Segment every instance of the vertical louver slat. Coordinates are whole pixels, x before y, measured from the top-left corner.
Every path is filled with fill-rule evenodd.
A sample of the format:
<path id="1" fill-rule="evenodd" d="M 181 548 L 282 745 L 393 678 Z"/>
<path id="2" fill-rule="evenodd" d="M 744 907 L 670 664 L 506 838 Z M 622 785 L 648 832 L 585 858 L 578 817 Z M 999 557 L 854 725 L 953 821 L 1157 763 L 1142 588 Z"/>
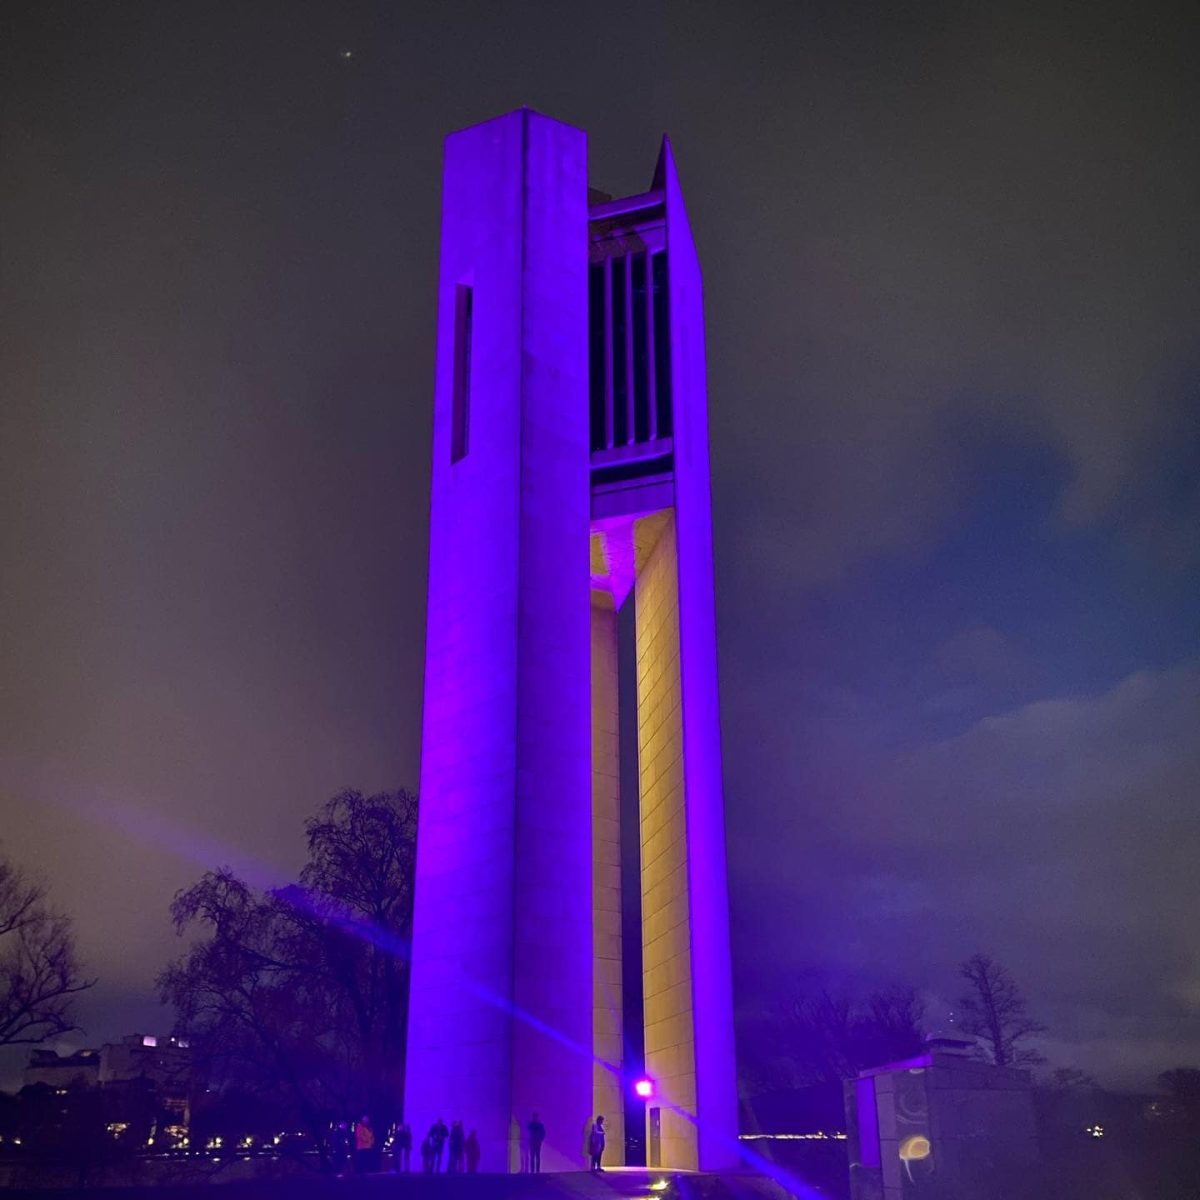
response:
<path id="1" fill-rule="evenodd" d="M 667 283 L 667 257 L 665 251 L 660 251 L 652 257 L 653 333 L 655 392 L 655 404 L 657 420 L 657 437 L 664 438 L 672 436 L 671 378 L 669 331 L 668 321 L 669 317 Z"/>
<path id="2" fill-rule="evenodd" d="M 659 425 L 658 390 L 655 380 L 654 342 L 654 254 L 646 253 L 646 405 L 650 420 L 650 439 L 660 438 Z"/>
<path id="3" fill-rule="evenodd" d="M 613 370 L 612 447 L 623 447 L 628 444 L 630 429 L 628 398 L 630 389 L 629 357 L 627 344 L 628 324 L 627 260 L 622 257 L 613 257 L 611 263 L 612 366 Z"/>
<path id="4" fill-rule="evenodd" d="M 632 313 L 634 443 L 641 444 L 651 441 L 650 392 L 648 373 L 646 292 L 647 278 L 647 254 L 643 250 L 632 255 L 630 260 L 632 281 L 631 295 Z"/>
<path id="5" fill-rule="evenodd" d="M 607 255 L 603 261 L 604 283 L 603 298 L 604 355 L 605 367 L 605 390 L 604 409 L 605 417 L 604 448 L 611 448 L 614 443 L 614 394 L 615 384 L 613 366 L 613 332 L 612 309 L 613 275 L 613 258 Z"/>
<path id="6" fill-rule="evenodd" d="M 633 289 L 633 269 L 634 256 L 629 255 L 625 257 L 624 283 L 625 368 L 626 388 L 626 445 L 632 445 L 637 441 L 636 432 L 635 400 L 637 387 L 634 350 Z"/>
<path id="7" fill-rule="evenodd" d="M 589 268 L 589 394 L 590 416 L 590 446 L 593 451 L 606 447 L 606 380 L 610 372 L 605 356 L 604 262 L 600 261 L 591 264 Z"/>

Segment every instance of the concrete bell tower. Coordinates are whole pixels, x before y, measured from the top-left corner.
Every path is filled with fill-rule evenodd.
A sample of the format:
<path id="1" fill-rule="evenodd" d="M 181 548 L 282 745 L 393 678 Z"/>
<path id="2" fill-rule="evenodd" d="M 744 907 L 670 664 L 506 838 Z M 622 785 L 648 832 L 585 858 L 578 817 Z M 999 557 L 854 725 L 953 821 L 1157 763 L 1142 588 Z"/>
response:
<path id="1" fill-rule="evenodd" d="M 737 1131 L 712 556 L 702 281 L 669 142 L 647 193 L 589 205 L 585 133 L 521 109 L 452 135 L 446 142 L 441 242 L 422 769 L 405 1110 L 417 1138 L 439 1116 L 479 1130 L 483 1170 L 519 1169 L 521 1130 L 536 1110 L 547 1128 L 543 1170 L 581 1169 L 587 1127 L 598 1112 L 609 1126 L 605 1162 L 623 1162 L 625 1095 L 617 658 L 617 612 L 630 601 L 635 607 L 644 1030 L 647 1073 L 657 1086 L 646 1115 L 649 1165 L 717 1170 L 735 1162 Z"/>

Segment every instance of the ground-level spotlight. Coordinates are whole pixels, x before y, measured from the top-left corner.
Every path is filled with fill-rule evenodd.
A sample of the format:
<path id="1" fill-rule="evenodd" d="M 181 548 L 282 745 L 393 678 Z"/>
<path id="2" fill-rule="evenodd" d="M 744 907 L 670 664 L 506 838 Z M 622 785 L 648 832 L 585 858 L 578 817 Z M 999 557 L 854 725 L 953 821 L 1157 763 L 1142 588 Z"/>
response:
<path id="1" fill-rule="evenodd" d="M 640 1077 L 634 1082 L 633 1087 L 634 1093 L 639 1099 L 646 1100 L 653 1098 L 655 1091 L 655 1085 L 653 1080 L 648 1077 Z"/>

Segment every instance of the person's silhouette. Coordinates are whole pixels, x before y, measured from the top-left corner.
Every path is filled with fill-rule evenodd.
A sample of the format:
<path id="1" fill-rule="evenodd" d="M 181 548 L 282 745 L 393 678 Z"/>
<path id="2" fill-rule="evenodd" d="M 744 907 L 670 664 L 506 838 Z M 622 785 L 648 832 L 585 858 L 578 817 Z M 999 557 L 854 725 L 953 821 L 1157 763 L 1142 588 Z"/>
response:
<path id="1" fill-rule="evenodd" d="M 529 1138 L 529 1168 L 531 1173 L 540 1173 L 541 1151 L 546 1134 L 546 1128 L 535 1111 L 527 1127 Z"/>
<path id="2" fill-rule="evenodd" d="M 604 1119 L 602 1115 L 598 1115 L 593 1125 L 589 1138 L 589 1152 L 591 1160 L 591 1171 L 596 1172 L 604 1171 L 601 1162 L 605 1146 L 605 1136 Z"/>
<path id="3" fill-rule="evenodd" d="M 435 1172 L 440 1171 L 442 1167 L 443 1150 L 449 1135 L 449 1130 L 443 1119 L 439 1117 L 429 1131 L 429 1138 L 433 1154 L 433 1168 Z"/>

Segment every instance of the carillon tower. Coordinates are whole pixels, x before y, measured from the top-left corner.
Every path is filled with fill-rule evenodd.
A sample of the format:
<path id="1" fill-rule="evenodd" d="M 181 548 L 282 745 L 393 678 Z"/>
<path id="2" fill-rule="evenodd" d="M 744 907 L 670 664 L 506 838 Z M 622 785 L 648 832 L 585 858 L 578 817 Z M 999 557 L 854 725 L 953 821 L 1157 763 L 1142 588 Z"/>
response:
<path id="1" fill-rule="evenodd" d="M 606 1163 L 623 1161 L 626 1076 L 623 1040 L 617 613 L 628 602 L 635 610 L 645 1070 L 656 1088 L 646 1110 L 649 1165 L 719 1170 L 736 1160 L 736 1103 L 714 606 L 702 280 L 669 143 L 665 142 L 648 192 L 589 205 L 585 133 L 523 109 L 452 135 L 446 141 L 441 241 L 422 771 L 405 1110 L 419 1138 L 438 1115 L 479 1130 L 483 1169 L 519 1169 L 521 1130 L 536 1110 L 547 1127 L 543 1169 L 581 1169 L 590 1119 L 603 1112 L 609 1130 Z"/>

